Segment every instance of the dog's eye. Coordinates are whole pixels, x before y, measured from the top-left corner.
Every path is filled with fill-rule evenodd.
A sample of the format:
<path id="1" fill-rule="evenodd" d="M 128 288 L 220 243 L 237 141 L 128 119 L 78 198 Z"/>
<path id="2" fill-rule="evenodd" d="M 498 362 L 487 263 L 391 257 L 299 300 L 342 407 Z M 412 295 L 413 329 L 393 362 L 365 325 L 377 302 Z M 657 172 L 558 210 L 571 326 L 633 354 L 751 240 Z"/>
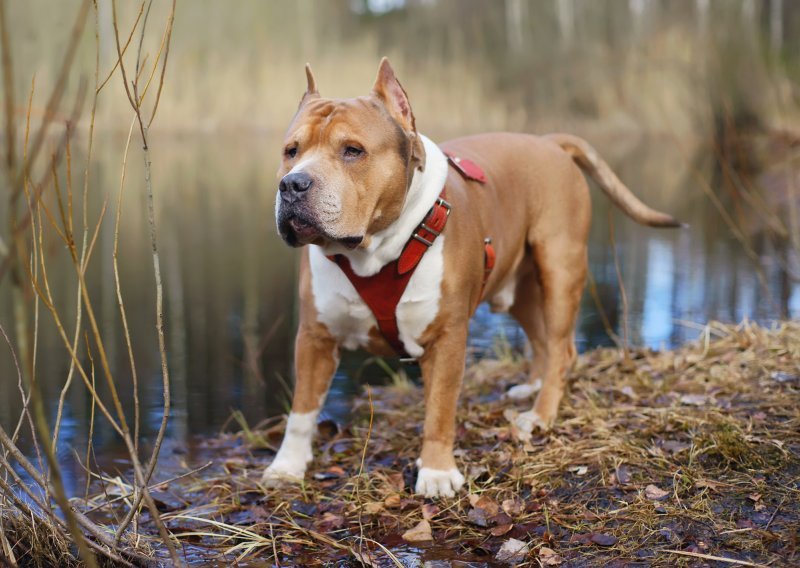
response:
<path id="1" fill-rule="evenodd" d="M 285 149 L 284 153 L 286 157 L 291 158 L 289 159 L 294 158 L 297 154 L 297 147 L 290 147 Z"/>
<path id="2" fill-rule="evenodd" d="M 364 154 L 364 150 L 358 147 L 347 145 L 344 150 L 344 156 L 347 158 L 355 158 L 359 157 Z"/>

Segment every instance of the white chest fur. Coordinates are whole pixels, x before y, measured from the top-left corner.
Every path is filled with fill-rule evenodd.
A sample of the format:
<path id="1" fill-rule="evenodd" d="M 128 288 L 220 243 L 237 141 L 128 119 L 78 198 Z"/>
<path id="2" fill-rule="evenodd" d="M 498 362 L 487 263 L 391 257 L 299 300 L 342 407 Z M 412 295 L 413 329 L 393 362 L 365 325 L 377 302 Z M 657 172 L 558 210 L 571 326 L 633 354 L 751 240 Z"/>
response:
<path id="1" fill-rule="evenodd" d="M 311 246 L 310 255 L 314 301 L 321 322 L 325 324 L 345 349 L 354 349 L 366 346 L 369 340 L 369 330 L 377 326 L 374 316 L 340 268 L 326 257 L 319 247 Z M 417 341 L 438 312 L 443 272 L 443 253 L 444 237 L 440 236 L 423 257 L 410 279 L 397 307 L 397 319 L 400 338 L 410 356 L 419 357 L 424 351 Z"/>
<path id="2" fill-rule="evenodd" d="M 369 248 L 349 251 L 334 247 L 321 248 L 312 245 L 309 253 L 314 300 L 320 321 L 325 324 L 344 348 L 351 349 L 366 346 L 369 341 L 369 330 L 377 326 L 374 316 L 340 268 L 325 256 L 329 254 L 346 254 L 356 275 L 365 276 L 376 274 L 384 265 L 398 258 L 413 232 L 433 205 L 444 186 L 448 167 L 446 158 L 435 144 L 423 136 L 422 140 L 426 151 L 426 164 L 424 172 L 415 172 L 400 217 L 391 225 L 373 237 Z M 417 341 L 438 313 L 443 273 L 443 250 L 445 234 L 436 239 L 433 246 L 428 249 L 410 279 L 397 307 L 396 313 L 400 338 L 408 354 L 415 358 L 421 356 L 424 350 Z"/>

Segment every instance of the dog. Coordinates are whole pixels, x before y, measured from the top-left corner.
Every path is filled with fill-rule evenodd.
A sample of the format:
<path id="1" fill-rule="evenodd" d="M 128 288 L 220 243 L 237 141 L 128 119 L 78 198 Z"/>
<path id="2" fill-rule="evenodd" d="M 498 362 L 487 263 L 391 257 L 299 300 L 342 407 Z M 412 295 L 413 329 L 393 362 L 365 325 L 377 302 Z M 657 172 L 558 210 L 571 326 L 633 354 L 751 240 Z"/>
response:
<path id="1" fill-rule="evenodd" d="M 453 497 L 465 482 L 454 458 L 456 406 L 464 372 L 468 323 L 480 302 L 488 302 L 493 312 L 509 312 L 524 330 L 534 353 L 529 379 L 542 385 L 531 409 L 516 416 L 514 425 L 523 434 L 552 427 L 565 387 L 566 375 L 576 358 L 574 328 L 587 272 L 587 243 L 591 213 L 590 194 L 583 173 L 588 174 L 623 212 L 641 224 L 657 227 L 679 227 L 675 218 L 647 207 L 624 185 L 585 140 L 566 134 L 533 135 L 510 133 L 487 133 L 451 140 L 438 146 L 418 132 L 411 105 L 387 58 L 382 60 L 370 94 L 348 100 L 321 97 L 310 67 L 306 65 L 307 87 L 285 137 L 276 203 L 277 232 L 289 246 L 303 247 L 299 274 L 300 314 L 295 349 L 296 385 L 282 445 L 262 478 L 269 487 L 284 481 L 301 481 L 312 456 L 312 436 L 342 349 L 364 348 L 375 355 L 410 357 L 420 365 L 424 389 L 425 420 L 415 491 L 427 497 Z"/>

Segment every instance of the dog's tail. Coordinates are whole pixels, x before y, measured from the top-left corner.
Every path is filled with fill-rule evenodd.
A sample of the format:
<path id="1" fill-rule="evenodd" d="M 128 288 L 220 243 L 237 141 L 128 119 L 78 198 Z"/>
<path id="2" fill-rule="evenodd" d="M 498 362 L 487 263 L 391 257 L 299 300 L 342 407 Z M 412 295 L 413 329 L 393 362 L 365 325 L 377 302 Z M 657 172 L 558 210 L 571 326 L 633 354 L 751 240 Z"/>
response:
<path id="1" fill-rule="evenodd" d="M 636 197 L 619 179 L 591 145 L 584 140 L 576 136 L 560 133 L 554 133 L 543 136 L 557 144 L 565 151 L 570 154 L 579 167 L 594 180 L 617 207 L 634 220 L 641 224 L 654 227 L 679 227 L 683 224 L 670 215 L 651 208 Z"/>

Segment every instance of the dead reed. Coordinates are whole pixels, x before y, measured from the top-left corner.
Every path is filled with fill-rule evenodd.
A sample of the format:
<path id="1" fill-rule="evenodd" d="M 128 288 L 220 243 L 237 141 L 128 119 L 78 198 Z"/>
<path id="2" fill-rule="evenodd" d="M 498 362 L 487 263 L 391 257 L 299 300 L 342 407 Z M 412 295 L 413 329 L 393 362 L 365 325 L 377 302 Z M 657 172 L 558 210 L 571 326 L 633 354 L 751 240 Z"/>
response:
<path id="1" fill-rule="evenodd" d="M 146 505 L 151 522 L 160 530 L 161 544 L 175 566 L 183 564 L 148 492 L 169 415 L 169 381 L 163 337 L 162 297 L 147 132 L 157 110 L 164 79 L 174 18 L 175 2 L 167 16 L 162 40 L 145 74 L 145 31 L 153 1 L 143 1 L 124 48 L 120 44 L 116 11 L 112 17 L 117 46 L 117 61 L 101 84 L 98 3 L 84 0 L 77 14 L 59 72 L 39 128 L 30 127 L 35 85 L 32 81 L 21 152 L 13 150 L 19 142 L 13 102 L 14 88 L 13 60 L 4 3 L 0 3 L 0 36 L 3 48 L 4 92 L 6 99 L 6 173 L 8 182 L 9 246 L 2 244 L 0 279 L 7 271 L 11 276 L 14 299 L 14 344 L 2 327 L 2 336 L 16 360 L 22 407 L 16 429 L 10 435 L 0 427 L 0 541 L 3 563 L 11 565 L 147 565 L 152 563 L 135 530 L 128 530 Z M 163 421 L 146 462 L 139 455 L 139 392 L 134 387 L 135 425 L 130 428 L 94 308 L 96 302 L 88 288 L 85 277 L 107 208 L 108 198 L 95 220 L 90 218 L 88 208 L 92 141 L 98 97 L 109 79 L 116 74 L 122 78 L 144 147 L 144 167 L 157 301 L 156 310 L 164 384 Z M 130 498 L 113 527 L 95 522 L 68 499 L 54 450 L 58 440 L 65 398 L 77 374 L 91 399 L 93 432 L 95 409 L 126 445 L 133 472 Z M 95 61 L 94 88 L 87 141 L 88 154 L 84 178 L 82 216 L 76 215 L 77 201 L 73 188 L 71 149 L 85 89 L 79 89 L 73 109 L 60 132 L 53 133 L 79 41 L 92 6 L 95 14 Z M 51 316 L 71 362 L 62 390 L 54 423 L 50 424 L 37 378 L 38 344 L 41 308 Z M 71 263 L 78 294 L 73 333 L 55 297 L 64 281 L 51 285 L 48 246 L 53 241 L 61 242 Z M 29 427 L 37 458 L 32 460 L 19 450 L 17 442 L 22 430 Z M 137 30 L 139 34 L 134 73 L 129 83 L 125 53 Z M 91 476 L 92 439 L 90 435 L 84 466 Z M 55 146 L 48 161 L 37 160 L 47 146 Z M 118 306 L 125 321 L 125 308 L 118 282 Z M 99 394 L 98 374 L 109 396 Z M 120 192 L 126 178 L 124 161 Z M 130 347 L 127 325 L 123 330 Z M 117 213 L 116 237 L 120 233 Z"/>

